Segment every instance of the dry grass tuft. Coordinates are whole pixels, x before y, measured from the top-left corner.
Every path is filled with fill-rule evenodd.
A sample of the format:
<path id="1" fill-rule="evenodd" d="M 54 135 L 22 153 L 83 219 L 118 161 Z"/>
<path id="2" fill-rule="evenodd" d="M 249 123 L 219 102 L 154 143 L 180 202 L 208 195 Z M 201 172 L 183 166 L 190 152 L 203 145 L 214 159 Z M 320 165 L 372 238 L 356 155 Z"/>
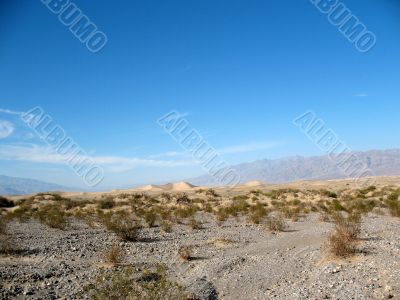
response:
<path id="1" fill-rule="evenodd" d="M 160 225 L 162 231 L 166 233 L 171 233 L 172 231 L 172 222 L 171 222 L 167 220 L 163 220 Z"/>
<path id="2" fill-rule="evenodd" d="M 114 242 L 110 249 L 106 251 L 105 250 L 104 257 L 105 261 L 113 266 L 116 266 L 120 264 L 124 261 L 126 253 L 125 252 L 119 245 L 117 242 Z"/>
<path id="3" fill-rule="evenodd" d="M 337 257 L 347 257 L 356 253 L 357 249 L 357 243 L 360 232 L 360 217 L 356 215 L 357 216 L 350 216 L 346 218 L 340 215 L 336 215 L 334 219 L 335 225 L 334 231 L 330 235 L 327 242 L 326 246 L 330 254 L 331 254 Z"/>
<path id="4" fill-rule="evenodd" d="M 179 256 L 182 260 L 187 261 L 191 260 L 192 258 L 192 248 L 188 246 L 182 246 L 178 251 Z"/>

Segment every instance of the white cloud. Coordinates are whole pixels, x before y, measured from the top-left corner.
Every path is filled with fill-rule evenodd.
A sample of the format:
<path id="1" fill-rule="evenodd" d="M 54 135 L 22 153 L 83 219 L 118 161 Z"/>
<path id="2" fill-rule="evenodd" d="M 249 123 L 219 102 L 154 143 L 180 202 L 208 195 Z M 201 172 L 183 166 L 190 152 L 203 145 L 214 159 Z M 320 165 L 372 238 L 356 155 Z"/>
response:
<path id="1" fill-rule="evenodd" d="M 15 128 L 13 124 L 11 122 L 3 120 L 0 120 L 0 139 L 5 138 L 6 138 L 12 134 L 14 132 Z"/>
<path id="2" fill-rule="evenodd" d="M 3 113 L 15 115 L 22 115 L 23 113 L 24 112 L 20 112 L 7 109 L 0 108 L 0 113 Z"/>
<path id="3" fill-rule="evenodd" d="M 259 142 L 257 143 L 252 143 L 237 145 L 216 149 L 215 151 L 220 154 L 234 154 L 254 152 L 258 151 L 267 150 L 276 147 L 281 144 L 277 142 Z M 191 157 L 190 152 L 184 151 L 171 151 L 149 156 L 151 158 L 162 158 Z"/>
<path id="4" fill-rule="evenodd" d="M 49 147 L 32 144 L 26 144 L 22 145 L 4 145 L 0 146 L 0 160 L 9 160 L 24 161 L 36 163 L 61 164 L 66 164 L 64 156 L 56 153 L 54 150 Z M 79 156 L 78 159 L 89 159 L 93 162 L 105 168 L 111 172 L 119 172 L 128 171 L 140 166 L 155 167 L 171 167 L 195 165 L 194 160 L 182 161 L 168 161 L 130 157 L 106 156 L 91 156 L 87 155 L 85 156 Z"/>

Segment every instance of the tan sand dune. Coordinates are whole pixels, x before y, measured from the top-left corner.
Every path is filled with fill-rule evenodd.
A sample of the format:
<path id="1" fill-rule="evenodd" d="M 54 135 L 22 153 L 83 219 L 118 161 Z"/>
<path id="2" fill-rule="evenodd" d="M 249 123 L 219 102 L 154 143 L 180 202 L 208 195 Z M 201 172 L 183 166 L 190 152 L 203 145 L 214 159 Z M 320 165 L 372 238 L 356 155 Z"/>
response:
<path id="1" fill-rule="evenodd" d="M 168 191 L 180 191 L 191 190 L 198 187 L 186 182 L 177 182 L 175 183 L 169 183 L 165 185 L 161 186 L 160 186 L 163 190 Z"/>
<path id="2" fill-rule="evenodd" d="M 252 181 L 250 181 L 243 184 L 242 186 L 249 187 L 255 187 L 264 185 L 264 183 L 260 181 L 256 180 Z"/>
<path id="3" fill-rule="evenodd" d="M 147 186 L 143 186 L 136 189 L 136 190 L 143 191 L 163 191 L 163 190 L 162 186 L 152 185 L 145 185 Z"/>

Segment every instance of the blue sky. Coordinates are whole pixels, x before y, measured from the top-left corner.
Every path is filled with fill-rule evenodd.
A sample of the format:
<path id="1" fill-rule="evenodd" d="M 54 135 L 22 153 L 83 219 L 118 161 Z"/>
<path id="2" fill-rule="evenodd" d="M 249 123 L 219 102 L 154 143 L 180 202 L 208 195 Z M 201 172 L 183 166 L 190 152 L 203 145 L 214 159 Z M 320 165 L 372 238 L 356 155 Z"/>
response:
<path id="1" fill-rule="evenodd" d="M 10 1 L 0 3 L 0 130 L 0 174 L 38 179 L 81 188 L 84 182 L 61 161 L 47 157 L 46 146 L 13 112 L 23 112 L 40 105 L 92 158 L 106 158 L 104 187 L 122 186 L 179 180 L 205 173 L 156 122 L 158 118 L 172 110 L 184 113 L 185 117 L 230 164 L 266 158 L 276 158 L 294 155 L 319 155 L 324 154 L 292 124 L 293 118 L 311 109 L 354 150 L 398 148 L 399 77 L 400 63 L 398 57 L 400 42 L 400 4 L 396 0 L 342 1 L 377 37 L 377 45 L 367 53 L 360 53 L 309 0 L 219 0 L 78 1 L 73 2 L 108 36 L 108 43 L 100 53 L 91 53 L 40 0 Z M 124 166 L 125 161 L 137 162 Z"/>

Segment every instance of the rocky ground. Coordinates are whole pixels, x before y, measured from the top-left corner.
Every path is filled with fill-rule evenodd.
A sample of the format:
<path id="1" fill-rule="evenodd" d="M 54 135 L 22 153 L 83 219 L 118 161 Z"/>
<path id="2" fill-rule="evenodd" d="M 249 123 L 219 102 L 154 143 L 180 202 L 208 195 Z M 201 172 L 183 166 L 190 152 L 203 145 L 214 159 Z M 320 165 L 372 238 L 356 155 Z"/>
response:
<path id="1" fill-rule="evenodd" d="M 333 224 L 321 221 L 318 214 L 311 214 L 297 222 L 290 222 L 287 231 L 275 234 L 266 231 L 264 226 L 248 224 L 240 219 L 230 219 L 221 226 L 217 225 L 212 217 L 202 213 L 198 217 L 203 223 L 203 229 L 191 230 L 185 225 L 174 225 L 172 233 L 163 233 L 159 227 L 142 229 L 140 242 L 118 242 L 127 254 L 124 263 L 140 270 L 161 263 L 166 265 L 169 277 L 196 294 L 201 299 L 400 299 L 400 223 L 398 218 L 371 214 L 363 218 L 359 253 L 350 258 L 341 260 L 330 258 L 324 249 L 324 243 Z M 0 257 L 0 299 L 85 299 L 84 287 L 95 280 L 103 270 L 111 269 L 104 262 L 103 254 L 116 240 L 114 234 L 101 227 L 92 228 L 80 221 L 72 220 L 71 225 L 67 230 L 52 229 L 34 220 L 23 223 L 12 222 L 7 228 L 21 251 L 13 255 Z M 186 262 L 181 260 L 178 255 L 179 248 L 184 245 L 191 246 L 194 258 Z"/>

